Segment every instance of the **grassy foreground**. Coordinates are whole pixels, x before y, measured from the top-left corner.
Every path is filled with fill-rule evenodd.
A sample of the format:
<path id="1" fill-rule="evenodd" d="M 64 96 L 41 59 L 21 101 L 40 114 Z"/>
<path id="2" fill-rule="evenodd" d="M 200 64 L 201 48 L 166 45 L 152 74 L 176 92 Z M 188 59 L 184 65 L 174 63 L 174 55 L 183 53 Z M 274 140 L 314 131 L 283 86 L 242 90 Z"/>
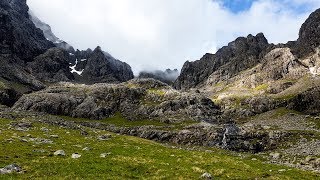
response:
<path id="1" fill-rule="evenodd" d="M 26 171 L 21 174 L 0 175 L 0 179 L 198 179 L 203 173 L 208 172 L 216 179 L 315 179 L 320 178 L 319 174 L 275 165 L 265 164 L 258 160 L 252 160 L 253 157 L 243 158 L 229 154 L 225 151 L 216 149 L 204 150 L 188 150 L 172 148 L 150 141 L 134 137 L 118 135 L 107 132 L 90 129 L 85 129 L 89 134 L 86 136 L 81 135 L 80 131 L 39 123 L 33 123 L 33 127 L 28 131 L 18 131 L 15 129 L 9 129 L 10 120 L 0 119 L 0 167 L 15 163 L 21 166 Z M 36 143 L 39 141 L 30 141 L 30 138 L 40 138 L 50 140 L 53 143 Z M 66 152 L 66 156 L 58 157 L 52 155 L 55 151 L 61 149 Z M 102 141 L 97 138 L 108 133 L 112 136 L 109 140 Z M 71 159 L 71 153 L 78 153 L 82 155 L 79 159 Z M 99 156 L 103 153 L 107 153 L 106 159 Z M 89 152 L 82 149 L 86 147 L 90 147 Z M 58 135 L 58 137 L 50 135 Z"/>

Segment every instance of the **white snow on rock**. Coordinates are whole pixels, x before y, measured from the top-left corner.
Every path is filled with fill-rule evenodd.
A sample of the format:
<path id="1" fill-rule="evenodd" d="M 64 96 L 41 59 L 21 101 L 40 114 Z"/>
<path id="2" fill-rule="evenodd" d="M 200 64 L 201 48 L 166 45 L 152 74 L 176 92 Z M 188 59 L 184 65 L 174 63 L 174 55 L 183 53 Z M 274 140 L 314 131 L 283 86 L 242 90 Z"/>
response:
<path id="1" fill-rule="evenodd" d="M 78 61 L 78 59 L 76 59 L 76 62 L 74 66 L 70 66 L 71 70 L 71 73 L 76 73 L 81 76 L 82 72 L 83 74 L 84 69 L 80 71 L 78 71 L 75 69 L 77 65 Z"/>

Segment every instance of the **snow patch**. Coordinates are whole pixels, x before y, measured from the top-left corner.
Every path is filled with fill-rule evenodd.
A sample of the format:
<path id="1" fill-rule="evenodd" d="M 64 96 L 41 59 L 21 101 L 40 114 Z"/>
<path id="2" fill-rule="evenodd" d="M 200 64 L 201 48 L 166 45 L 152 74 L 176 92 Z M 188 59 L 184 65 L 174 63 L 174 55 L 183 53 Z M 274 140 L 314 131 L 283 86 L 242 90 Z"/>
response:
<path id="1" fill-rule="evenodd" d="M 76 62 L 74 66 L 70 66 L 71 69 L 71 73 L 76 73 L 81 76 L 84 70 L 84 69 L 80 71 L 78 71 L 75 69 L 77 65 L 78 61 L 78 59 L 76 59 Z"/>
<path id="2" fill-rule="evenodd" d="M 82 62 L 88 60 L 86 59 L 81 59 L 80 61 Z"/>

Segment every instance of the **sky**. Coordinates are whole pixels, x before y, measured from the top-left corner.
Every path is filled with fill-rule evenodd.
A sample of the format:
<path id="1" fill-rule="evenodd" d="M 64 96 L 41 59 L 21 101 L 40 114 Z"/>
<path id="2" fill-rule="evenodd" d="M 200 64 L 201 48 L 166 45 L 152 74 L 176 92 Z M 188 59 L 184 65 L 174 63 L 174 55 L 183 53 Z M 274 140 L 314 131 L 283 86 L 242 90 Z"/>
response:
<path id="1" fill-rule="evenodd" d="M 94 49 L 98 45 L 115 57 L 130 64 L 135 74 L 143 70 L 164 70 L 168 68 L 180 70 L 185 61 L 192 61 L 200 59 L 206 53 L 215 53 L 217 49 L 221 48 L 238 37 L 263 32 L 270 43 L 284 43 L 298 38 L 299 29 L 311 12 L 320 7 L 320 0 L 89 0 L 27 0 L 29 7 L 38 18 L 50 25 L 55 35 L 70 44 L 77 49 L 84 50 L 88 48 Z"/>

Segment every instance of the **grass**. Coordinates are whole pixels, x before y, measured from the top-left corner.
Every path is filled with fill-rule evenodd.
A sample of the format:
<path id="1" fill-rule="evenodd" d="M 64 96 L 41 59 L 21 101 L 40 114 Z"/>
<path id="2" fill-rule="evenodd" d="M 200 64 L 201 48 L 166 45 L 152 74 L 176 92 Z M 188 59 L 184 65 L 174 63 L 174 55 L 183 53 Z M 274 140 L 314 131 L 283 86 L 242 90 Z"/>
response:
<path id="1" fill-rule="evenodd" d="M 13 129 L 8 129 L 9 120 L 1 119 L 0 122 L 1 133 L 0 140 L 0 167 L 15 163 L 23 167 L 25 171 L 23 174 L 0 175 L 0 179 L 198 179 L 205 172 L 212 174 L 215 179 L 315 179 L 320 178 L 318 174 L 286 167 L 262 163 L 259 159 L 255 161 L 251 160 L 251 157 L 243 158 L 229 154 L 225 151 L 212 148 L 210 152 L 202 150 L 188 150 L 172 148 L 150 141 L 134 137 L 118 135 L 110 133 L 113 137 L 107 141 L 99 141 L 96 137 L 109 132 L 86 129 L 90 136 L 83 136 L 76 130 L 65 129 L 60 127 L 37 123 L 32 124 L 34 127 L 29 131 L 25 132 L 17 131 Z M 32 142 L 23 142 L 19 140 L 19 136 L 27 139 L 28 134 L 33 137 L 38 137 L 50 139 L 50 135 L 55 134 L 59 135 L 59 138 L 52 138 L 53 144 L 35 144 Z M 52 156 L 53 152 L 62 149 L 68 154 L 64 157 Z M 80 159 L 72 159 L 71 154 L 76 152 L 82 155 Z M 105 158 L 100 158 L 100 153 L 112 153 Z M 49 134 L 39 130 L 43 127 L 50 129 Z M 81 151 L 85 147 L 90 147 L 91 151 Z M 44 152 L 34 152 L 34 150 L 44 150 Z M 14 141 L 6 141 L 11 138 Z M 286 171 L 278 171 L 282 169 L 286 169 Z"/>
<path id="2" fill-rule="evenodd" d="M 6 89 L 8 87 L 5 85 L 6 84 L 0 81 L 0 90 Z"/>
<path id="3" fill-rule="evenodd" d="M 276 108 L 275 113 L 270 117 L 273 118 L 277 118 L 291 113 L 296 114 L 300 114 L 302 113 L 294 110 L 290 110 L 284 107 L 281 107 L 277 109 Z"/>
<path id="4" fill-rule="evenodd" d="M 167 124 L 154 120 L 140 120 L 130 121 L 125 118 L 118 112 L 112 117 L 107 118 L 100 120 L 89 120 L 92 122 L 97 122 L 101 123 L 110 124 L 117 126 L 128 127 L 145 126 L 147 125 L 162 126 Z M 84 122 L 88 121 L 88 119 L 82 118 L 74 118 L 67 116 L 58 116 L 66 120 L 69 120 L 77 122 Z"/>
<path id="5" fill-rule="evenodd" d="M 255 91 L 266 91 L 268 89 L 269 85 L 267 84 L 262 84 L 254 88 Z"/>
<path id="6" fill-rule="evenodd" d="M 120 127 L 131 127 L 146 126 L 153 125 L 151 126 L 156 126 L 156 129 L 171 130 L 180 130 L 184 129 L 187 126 L 197 123 L 196 121 L 192 120 L 186 120 L 181 122 L 169 123 L 162 122 L 158 120 L 136 120 L 132 121 L 128 120 L 121 115 L 122 114 L 118 112 L 112 117 L 100 120 L 90 120 L 83 118 L 74 118 L 67 116 L 58 116 L 66 120 L 77 122 L 88 122 L 86 121 L 94 122 L 98 122 L 103 124 L 114 125 Z"/>
<path id="7" fill-rule="evenodd" d="M 164 96 L 166 92 L 162 89 L 148 89 L 147 92 L 151 94 L 155 94 L 160 96 Z"/>

